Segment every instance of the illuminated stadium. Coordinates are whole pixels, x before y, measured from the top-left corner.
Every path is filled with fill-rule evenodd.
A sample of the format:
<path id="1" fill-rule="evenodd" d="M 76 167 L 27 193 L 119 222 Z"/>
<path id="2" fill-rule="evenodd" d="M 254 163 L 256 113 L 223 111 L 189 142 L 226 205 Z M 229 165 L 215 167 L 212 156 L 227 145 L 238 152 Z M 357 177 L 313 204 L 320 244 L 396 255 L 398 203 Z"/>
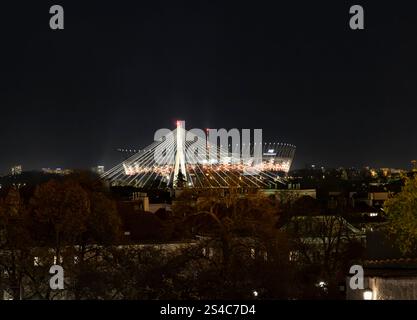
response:
<path id="1" fill-rule="evenodd" d="M 202 130 L 194 129 L 189 131 L 185 130 L 185 121 L 177 121 L 177 126 L 175 130 L 162 129 L 161 133 L 155 136 L 155 142 L 134 154 L 124 161 L 102 174 L 102 178 L 108 180 L 111 185 L 128 186 L 133 186 L 141 188 L 162 188 L 173 187 L 214 188 L 243 187 L 270 188 L 284 180 L 290 168 L 296 149 L 294 145 L 283 143 L 264 143 L 258 138 L 257 142 L 241 143 L 234 140 L 230 141 L 230 136 L 226 137 L 222 144 L 216 143 L 218 139 L 212 141 Z"/>

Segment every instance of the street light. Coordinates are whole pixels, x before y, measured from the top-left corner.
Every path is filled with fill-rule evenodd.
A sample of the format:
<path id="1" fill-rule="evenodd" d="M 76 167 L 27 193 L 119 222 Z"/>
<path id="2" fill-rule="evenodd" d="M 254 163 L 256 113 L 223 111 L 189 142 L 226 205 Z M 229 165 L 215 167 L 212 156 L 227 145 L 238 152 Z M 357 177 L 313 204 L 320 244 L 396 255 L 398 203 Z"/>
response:
<path id="1" fill-rule="evenodd" d="M 368 288 L 364 290 L 363 293 L 363 299 L 366 300 L 373 300 L 373 293 L 372 289 Z"/>

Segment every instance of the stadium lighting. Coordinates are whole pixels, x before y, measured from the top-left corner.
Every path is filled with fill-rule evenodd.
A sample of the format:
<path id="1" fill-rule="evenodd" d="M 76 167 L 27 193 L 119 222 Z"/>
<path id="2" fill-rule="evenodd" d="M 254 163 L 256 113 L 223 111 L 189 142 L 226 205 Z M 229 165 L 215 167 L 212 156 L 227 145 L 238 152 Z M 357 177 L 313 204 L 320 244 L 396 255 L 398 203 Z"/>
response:
<path id="1" fill-rule="evenodd" d="M 236 147 L 234 152 L 204 139 L 200 139 L 190 131 L 185 130 L 185 121 L 175 120 L 177 127 L 165 136 L 165 139 L 159 139 L 147 147 L 143 148 L 121 163 L 102 174 L 101 177 L 113 185 L 128 185 L 138 187 L 150 186 L 160 188 L 171 186 L 175 187 L 179 172 L 181 171 L 186 186 L 198 188 L 252 187 L 259 188 L 269 188 L 272 182 L 283 181 L 282 176 L 289 172 L 296 148 L 284 143 L 276 143 L 272 149 L 270 143 L 265 143 L 262 154 L 266 156 L 258 163 L 254 161 L 254 157 L 242 157 L 242 155 L 252 153 L 254 144 L 243 143 L 242 149 Z M 198 153 L 194 150 L 218 150 L 212 154 L 207 152 Z"/>

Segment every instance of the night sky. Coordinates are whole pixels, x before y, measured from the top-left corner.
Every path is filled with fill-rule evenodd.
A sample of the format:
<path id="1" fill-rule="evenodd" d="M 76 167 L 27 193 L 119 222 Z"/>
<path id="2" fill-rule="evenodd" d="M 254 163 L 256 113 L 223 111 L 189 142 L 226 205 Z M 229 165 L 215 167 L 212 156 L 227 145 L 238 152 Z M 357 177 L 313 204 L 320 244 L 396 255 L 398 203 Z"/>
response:
<path id="1" fill-rule="evenodd" d="M 417 7 L 410 1 L 276 1 L 217 1 L 49 1 L 31 1 L 1 2 L 0 17 L 1 46 L 0 57 L 0 97 L 1 115 L 0 138 L 0 172 L 6 173 L 13 164 L 22 164 L 25 169 L 39 169 L 43 167 L 87 168 L 98 164 L 113 165 L 121 158 L 115 148 L 140 148 L 152 143 L 154 130 L 175 127 L 175 119 L 185 119 L 187 128 L 263 128 L 264 141 L 286 142 L 297 145 L 294 167 L 302 167 L 307 163 L 333 167 L 344 166 L 409 167 L 410 160 L 416 158 L 417 74 Z M 355 32 L 349 28 L 349 7 L 359 3 L 365 8 L 365 30 Z M 49 28 L 49 7 L 54 4 L 63 5 L 65 12 L 65 30 L 54 31 Z"/>

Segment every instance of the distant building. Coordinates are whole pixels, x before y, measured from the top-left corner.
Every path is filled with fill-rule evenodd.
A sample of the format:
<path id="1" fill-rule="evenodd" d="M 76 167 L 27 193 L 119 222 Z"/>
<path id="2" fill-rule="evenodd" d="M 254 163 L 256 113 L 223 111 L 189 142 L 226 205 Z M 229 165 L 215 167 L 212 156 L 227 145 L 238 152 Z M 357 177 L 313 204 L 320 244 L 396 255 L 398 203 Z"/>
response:
<path id="1" fill-rule="evenodd" d="M 20 175 L 22 172 L 22 166 L 20 165 L 16 165 L 12 167 L 11 170 L 11 174 L 14 175 Z"/>
<path id="2" fill-rule="evenodd" d="M 146 193 L 138 192 L 134 192 L 132 196 L 132 200 L 135 204 L 135 210 L 142 210 L 146 212 L 149 212 L 149 199 Z"/>
<path id="3" fill-rule="evenodd" d="M 98 174 L 99 175 L 104 174 L 105 170 L 104 171 L 104 167 L 103 165 L 99 165 L 97 166 L 92 168 L 92 170 L 93 172 Z"/>
<path id="4" fill-rule="evenodd" d="M 390 192 L 386 191 L 376 191 L 374 192 L 366 192 L 364 193 L 350 192 L 349 196 L 351 201 L 352 207 L 354 207 L 359 203 L 364 203 L 368 205 L 370 207 L 379 207 L 383 205 L 385 201 L 389 198 L 390 194 Z"/>
<path id="5" fill-rule="evenodd" d="M 294 185 L 292 186 L 287 189 L 264 189 L 260 190 L 261 193 L 268 196 L 273 196 L 277 199 L 281 201 L 294 201 L 304 196 L 308 196 L 313 198 L 315 199 L 317 198 L 317 194 L 316 189 L 303 189 L 299 188 L 299 185 Z"/>
<path id="6" fill-rule="evenodd" d="M 72 170 L 68 169 L 56 168 L 55 169 L 49 168 L 42 168 L 42 172 L 46 174 L 52 174 L 63 175 L 67 175 L 72 173 Z"/>
<path id="7" fill-rule="evenodd" d="M 417 160 L 413 160 L 411 161 L 412 167 L 412 171 L 417 171 Z"/>

